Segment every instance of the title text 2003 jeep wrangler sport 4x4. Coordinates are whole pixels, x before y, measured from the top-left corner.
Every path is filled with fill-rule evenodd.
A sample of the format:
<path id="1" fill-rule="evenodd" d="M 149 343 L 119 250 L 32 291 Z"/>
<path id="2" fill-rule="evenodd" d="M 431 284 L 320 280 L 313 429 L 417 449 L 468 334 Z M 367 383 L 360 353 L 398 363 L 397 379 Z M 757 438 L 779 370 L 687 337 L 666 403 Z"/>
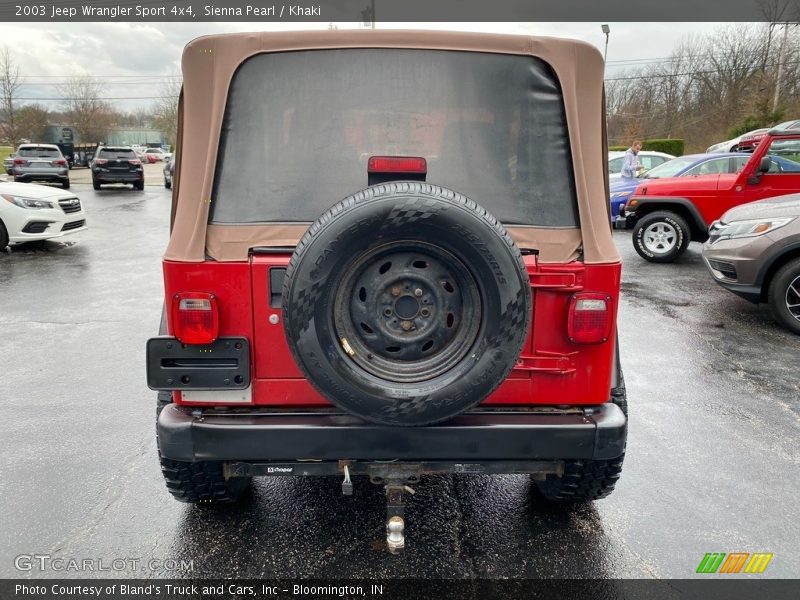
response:
<path id="1" fill-rule="evenodd" d="M 255 475 L 340 475 L 347 494 L 357 473 L 387 487 L 387 539 L 393 551 L 403 546 L 403 496 L 409 485 L 428 473 L 529 473 L 545 499 L 577 503 L 607 496 L 620 475 L 626 439 L 626 398 L 616 350 L 616 323 L 621 263 L 612 239 L 607 205 L 601 56 L 593 47 L 575 41 L 461 33 L 380 31 L 221 35 L 199 38 L 185 48 L 170 241 L 163 263 L 166 303 L 161 335 L 147 342 L 148 386 L 160 391 L 157 429 L 162 468 L 170 492 L 182 502 L 234 502 Z"/>

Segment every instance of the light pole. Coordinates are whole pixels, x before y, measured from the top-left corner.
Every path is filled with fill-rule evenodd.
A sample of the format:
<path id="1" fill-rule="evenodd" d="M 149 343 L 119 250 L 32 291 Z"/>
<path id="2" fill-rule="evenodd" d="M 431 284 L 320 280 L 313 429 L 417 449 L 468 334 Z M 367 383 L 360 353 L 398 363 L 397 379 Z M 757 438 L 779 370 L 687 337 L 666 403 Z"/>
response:
<path id="1" fill-rule="evenodd" d="M 610 29 L 608 24 L 602 24 L 601 27 L 602 31 L 605 35 L 606 38 L 605 43 L 604 58 L 604 62 L 606 61 L 608 46 L 609 39 Z"/>

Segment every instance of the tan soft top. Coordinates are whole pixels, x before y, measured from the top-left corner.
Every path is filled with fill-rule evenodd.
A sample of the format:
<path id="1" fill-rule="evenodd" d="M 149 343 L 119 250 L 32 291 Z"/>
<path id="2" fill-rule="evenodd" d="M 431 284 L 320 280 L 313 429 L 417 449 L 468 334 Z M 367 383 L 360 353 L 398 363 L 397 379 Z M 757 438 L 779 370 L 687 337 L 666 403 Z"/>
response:
<path id="1" fill-rule="evenodd" d="M 491 34 L 432 31 L 336 30 L 332 31 L 229 34 L 201 37 L 189 43 L 184 50 L 182 61 L 184 84 L 179 117 L 179 152 L 176 165 L 173 205 L 173 227 L 165 259 L 200 263 L 208 255 L 219 261 L 244 261 L 253 246 L 291 246 L 297 243 L 309 224 L 207 224 L 221 129 L 230 82 L 238 66 L 248 58 L 259 53 L 317 49 L 361 48 L 398 48 L 473 51 L 534 56 L 549 64 L 558 78 L 562 89 L 570 140 L 581 229 L 509 226 L 508 231 L 521 247 L 540 249 L 540 262 L 559 263 L 575 259 L 582 244 L 586 263 L 606 263 L 619 261 L 609 225 L 603 109 L 603 61 L 598 51 L 588 44 L 572 40 Z"/>

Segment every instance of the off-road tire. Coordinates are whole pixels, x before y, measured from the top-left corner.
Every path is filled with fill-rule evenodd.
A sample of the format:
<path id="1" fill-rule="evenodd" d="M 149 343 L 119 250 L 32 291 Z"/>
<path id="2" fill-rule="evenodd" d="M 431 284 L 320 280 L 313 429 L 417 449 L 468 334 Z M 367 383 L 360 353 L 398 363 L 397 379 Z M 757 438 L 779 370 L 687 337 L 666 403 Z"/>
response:
<path id="1" fill-rule="evenodd" d="M 800 258 L 795 258 L 784 265 L 773 275 L 768 288 L 768 302 L 775 320 L 781 325 L 793 333 L 800 335 L 800 321 L 790 311 L 786 300 L 789 285 L 793 283 L 793 288 L 799 294 L 796 300 L 793 293 L 791 299 L 793 304 L 800 301 Z"/>
<path id="2" fill-rule="evenodd" d="M 583 503 L 601 499 L 610 495 L 620 477 L 624 459 L 624 453 L 617 458 L 606 460 L 571 460 L 565 461 L 565 471 L 561 478 L 549 474 L 544 481 L 534 481 L 540 495 L 549 501 L 559 503 Z M 627 399 L 624 381 L 621 377 L 619 387 L 611 389 L 611 401 L 620 407 L 627 419 Z"/>
<path id="3" fill-rule="evenodd" d="M 188 462 L 172 460 L 162 457 L 159 449 L 159 459 L 162 473 L 168 490 L 176 500 L 186 503 L 201 504 L 229 504 L 238 501 L 251 483 L 251 478 L 224 478 L 222 461 L 210 461 Z M 158 394 L 156 419 L 164 407 L 171 403 L 170 392 L 161 392 Z"/>
<path id="4" fill-rule="evenodd" d="M 641 257 L 650 262 L 659 263 L 669 263 L 674 261 L 686 251 L 691 240 L 691 231 L 685 219 L 673 211 L 656 211 L 647 214 L 638 220 L 632 231 L 632 240 L 634 248 Z M 647 248 L 645 240 L 646 231 L 650 227 L 660 223 L 674 230 L 677 237 L 673 247 L 669 251 L 662 253 L 656 253 Z"/>
<path id="5" fill-rule="evenodd" d="M 101 188 L 101 184 L 99 183 L 93 178 L 92 181 L 93 188 L 95 191 L 99 191 Z"/>
<path id="6" fill-rule="evenodd" d="M 479 204 L 454 191 L 422 182 L 394 182 L 372 186 L 339 202 L 313 223 L 297 246 L 286 272 L 282 296 L 285 332 L 293 357 L 309 381 L 333 404 L 368 421 L 395 426 L 420 426 L 442 421 L 476 406 L 501 384 L 515 364 L 527 334 L 532 312 L 529 280 L 520 251 L 501 224 Z"/>

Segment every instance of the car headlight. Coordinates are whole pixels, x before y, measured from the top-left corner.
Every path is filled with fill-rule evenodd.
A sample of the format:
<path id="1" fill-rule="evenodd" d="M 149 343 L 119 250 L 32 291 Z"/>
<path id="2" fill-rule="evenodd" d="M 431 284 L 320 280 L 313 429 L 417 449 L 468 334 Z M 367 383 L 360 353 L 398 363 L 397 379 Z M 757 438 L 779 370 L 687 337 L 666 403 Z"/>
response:
<path id="1" fill-rule="evenodd" d="M 55 207 L 51 202 L 18 196 L 5 194 L 0 194 L 1 197 L 7 201 L 19 207 L 27 209 L 51 209 Z"/>
<path id="2" fill-rule="evenodd" d="M 627 197 L 631 195 L 633 191 L 624 191 L 622 192 L 613 192 L 610 194 L 610 198 L 613 199 L 618 199 Z"/>
<path id="3" fill-rule="evenodd" d="M 725 224 L 717 223 L 715 229 L 714 234 L 720 238 L 738 238 L 759 236 L 768 233 L 793 221 L 797 217 L 786 217 L 784 218 L 747 220 L 733 222 Z"/>

